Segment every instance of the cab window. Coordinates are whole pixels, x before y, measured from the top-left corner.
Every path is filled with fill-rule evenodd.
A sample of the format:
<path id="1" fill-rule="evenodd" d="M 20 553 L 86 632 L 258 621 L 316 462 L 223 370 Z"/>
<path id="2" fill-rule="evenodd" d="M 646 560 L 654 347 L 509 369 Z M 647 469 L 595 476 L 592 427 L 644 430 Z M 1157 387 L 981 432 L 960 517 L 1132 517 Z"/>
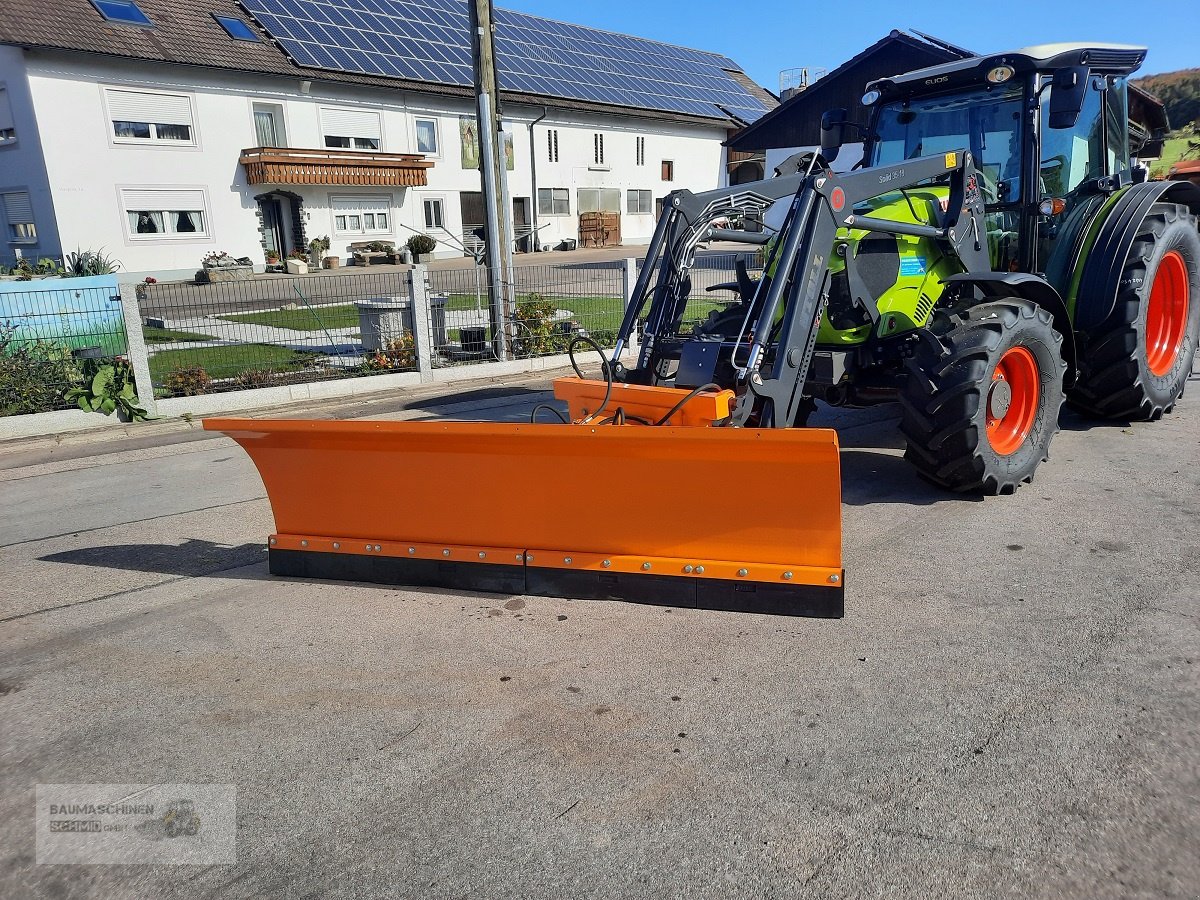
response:
<path id="1" fill-rule="evenodd" d="M 891 165 L 913 158 L 966 149 L 974 154 L 977 169 L 981 172 L 986 203 L 992 204 L 1018 201 L 1019 197 L 1021 122 L 1023 87 L 1018 82 L 1001 86 L 982 88 L 950 95 L 917 98 L 907 102 L 890 104 L 881 110 L 877 120 L 870 164 L 874 166 Z"/>

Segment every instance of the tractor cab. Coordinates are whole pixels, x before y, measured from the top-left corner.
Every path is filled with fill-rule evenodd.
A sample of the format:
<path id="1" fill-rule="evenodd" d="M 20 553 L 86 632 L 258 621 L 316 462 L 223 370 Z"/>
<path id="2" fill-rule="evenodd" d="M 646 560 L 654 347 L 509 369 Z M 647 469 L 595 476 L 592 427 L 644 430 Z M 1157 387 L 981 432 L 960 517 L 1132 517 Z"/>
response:
<path id="1" fill-rule="evenodd" d="M 1145 48 L 1108 44 L 1052 44 L 963 60 L 869 83 L 862 103 L 874 107 L 865 148 L 864 165 L 869 168 L 889 166 L 928 155 L 965 149 L 973 154 L 986 207 L 988 249 L 994 271 L 1042 273 L 1062 293 L 1071 275 L 1071 259 L 1086 225 L 1112 193 L 1136 180 L 1130 166 L 1130 140 L 1127 79 L 1145 60 Z"/>

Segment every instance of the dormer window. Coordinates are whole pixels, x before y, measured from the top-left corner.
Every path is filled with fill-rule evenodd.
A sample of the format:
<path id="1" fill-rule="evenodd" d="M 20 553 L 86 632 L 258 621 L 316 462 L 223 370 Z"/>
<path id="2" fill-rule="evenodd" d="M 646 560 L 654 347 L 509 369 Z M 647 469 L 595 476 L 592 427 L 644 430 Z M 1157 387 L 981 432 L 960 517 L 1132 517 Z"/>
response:
<path id="1" fill-rule="evenodd" d="M 107 21 L 118 24 L 142 27 L 153 27 L 153 23 L 133 0 L 91 0 L 92 4 L 96 9 Z"/>
<path id="2" fill-rule="evenodd" d="M 259 37 L 246 22 L 238 18 L 218 15 L 214 14 L 213 17 L 232 39 L 250 42 L 259 42 Z"/>

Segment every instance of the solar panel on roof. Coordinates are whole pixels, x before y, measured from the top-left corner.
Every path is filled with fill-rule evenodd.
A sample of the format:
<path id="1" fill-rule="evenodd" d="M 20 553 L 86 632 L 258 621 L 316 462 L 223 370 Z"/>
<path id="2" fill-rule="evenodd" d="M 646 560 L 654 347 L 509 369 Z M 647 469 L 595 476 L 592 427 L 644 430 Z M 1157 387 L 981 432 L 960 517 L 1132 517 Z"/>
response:
<path id="1" fill-rule="evenodd" d="M 729 73 L 741 69 L 725 56 L 497 9 L 496 14 L 496 55 L 500 88 L 510 91 L 724 119 L 722 108 L 749 122 L 767 112 L 762 102 Z M 472 85 L 469 13 L 463 0 L 249 0 L 241 2 L 297 65 L 463 86 Z"/>

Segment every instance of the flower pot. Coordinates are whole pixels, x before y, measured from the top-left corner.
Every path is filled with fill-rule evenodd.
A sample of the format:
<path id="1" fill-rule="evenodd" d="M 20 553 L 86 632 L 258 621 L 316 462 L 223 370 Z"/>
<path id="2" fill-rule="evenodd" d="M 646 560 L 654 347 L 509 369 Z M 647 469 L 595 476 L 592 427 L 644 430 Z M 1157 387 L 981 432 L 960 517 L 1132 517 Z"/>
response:
<path id="1" fill-rule="evenodd" d="M 308 265 L 306 261 L 290 258 L 286 262 L 286 267 L 289 274 L 296 275 L 308 274 Z"/>
<path id="2" fill-rule="evenodd" d="M 342 261 L 340 257 L 336 256 L 326 256 L 323 261 L 325 269 L 335 269 L 340 267 Z"/>

